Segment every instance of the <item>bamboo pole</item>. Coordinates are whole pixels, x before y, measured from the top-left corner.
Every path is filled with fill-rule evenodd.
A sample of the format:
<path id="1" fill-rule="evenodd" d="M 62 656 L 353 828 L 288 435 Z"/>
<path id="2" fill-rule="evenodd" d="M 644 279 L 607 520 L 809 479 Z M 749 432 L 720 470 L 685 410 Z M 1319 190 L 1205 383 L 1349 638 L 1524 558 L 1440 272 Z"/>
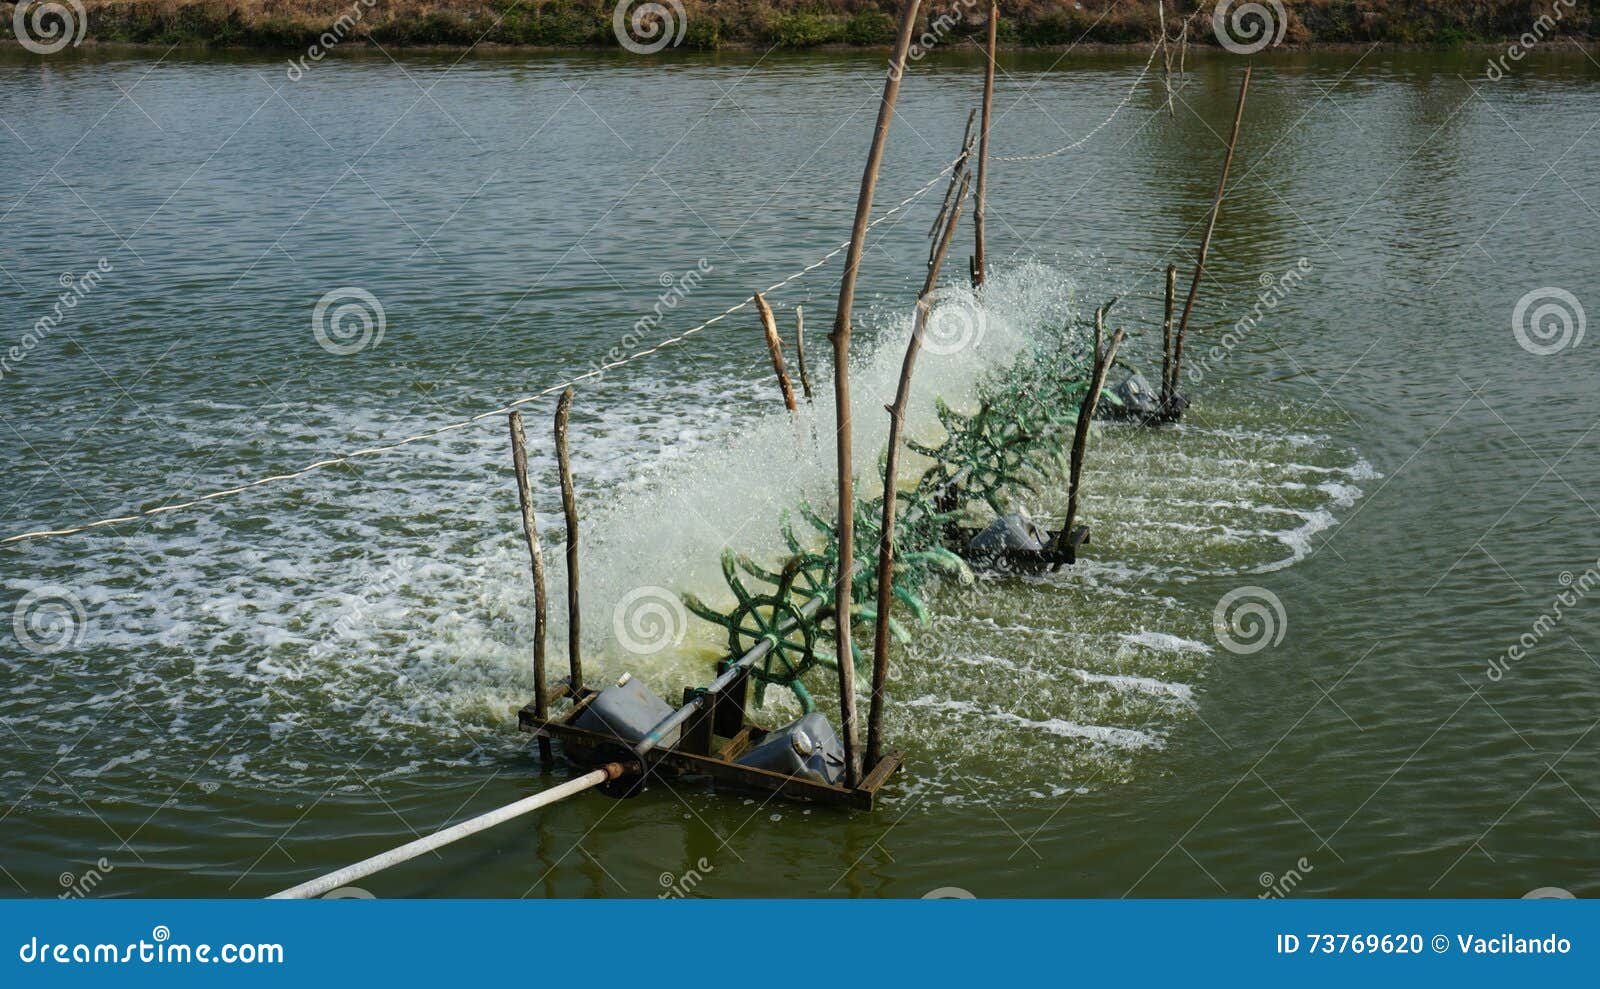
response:
<path id="1" fill-rule="evenodd" d="M 580 641 L 581 637 L 579 558 L 579 525 L 568 444 L 568 424 L 574 393 L 569 386 L 560 397 L 555 415 L 554 427 L 566 532 L 569 674 L 571 695 L 576 698 L 581 691 L 583 683 Z"/>
<path id="2" fill-rule="evenodd" d="M 1095 321 L 1095 360 L 1089 390 L 1079 408 L 1070 463 L 1068 504 L 1064 526 L 1060 532 L 1060 537 L 1069 540 L 1077 515 L 1081 477 L 1090 425 L 1095 414 L 1108 371 L 1124 338 L 1124 330 L 1118 329 L 1102 353 L 1105 307 L 1096 310 Z"/>
<path id="3" fill-rule="evenodd" d="M 983 286 L 986 275 L 985 246 L 986 197 L 987 189 L 987 168 L 993 92 L 996 63 L 997 35 L 999 14 L 996 0 L 991 0 L 987 29 L 987 51 L 980 132 L 975 205 L 974 209 L 975 249 L 970 265 L 973 288 Z"/>
<path id="4" fill-rule="evenodd" d="M 878 175 L 921 0 L 905 0 L 901 12 L 896 42 L 859 191 L 852 233 L 843 271 L 833 330 L 830 336 L 834 352 L 838 505 L 838 561 L 834 601 L 842 731 L 846 757 L 846 785 L 853 787 L 858 781 L 856 706 L 851 635 L 852 583 L 855 568 L 854 534 L 853 455 L 849 379 L 849 345 L 855 288 Z"/>
<path id="5" fill-rule="evenodd" d="M 1173 350 L 1172 379 L 1174 386 L 1180 376 L 1182 352 L 1188 324 L 1196 299 L 1211 241 L 1219 214 L 1224 192 L 1240 129 L 1253 66 L 1247 64 L 1240 88 L 1232 127 L 1208 222 L 1201 243 L 1194 274 L 1179 324 Z"/>
<path id="6" fill-rule="evenodd" d="M 795 310 L 795 318 L 798 370 L 804 395 L 809 404 L 813 399 L 813 389 L 807 366 L 804 338 L 804 323 L 802 307 L 796 305 Z"/>
<path id="7" fill-rule="evenodd" d="M 963 175 L 917 303 L 913 332 L 908 343 L 893 404 L 887 407 L 890 423 L 885 472 L 881 534 L 877 566 L 877 590 L 873 677 L 870 697 L 865 765 L 869 773 L 881 756 L 883 702 L 889 668 L 889 624 L 892 601 L 892 574 L 895 548 L 894 537 L 897 507 L 896 491 L 901 436 L 915 362 L 922 344 L 931 308 L 930 301 L 956 229 L 962 205 L 967 196 L 970 177 Z"/>
<path id="8" fill-rule="evenodd" d="M 771 360 L 787 410 L 792 413 L 797 411 L 797 405 L 783 354 L 781 339 L 778 332 L 772 310 L 762 294 L 758 292 L 752 296 L 761 320 Z"/>
<path id="9" fill-rule="evenodd" d="M 1166 271 L 1165 307 L 1164 311 L 1163 328 L 1162 377 L 1160 401 L 1162 415 L 1170 414 L 1173 398 L 1176 392 L 1176 384 L 1172 377 L 1173 320 L 1175 303 L 1177 265 L 1169 264 Z"/>
<path id="10" fill-rule="evenodd" d="M 535 595 L 534 669 L 535 715 L 541 719 L 547 718 L 546 636 L 547 622 L 547 591 L 544 564 L 533 505 L 527 465 L 525 433 L 520 412 L 514 410 L 509 415 L 509 426 L 523 528 L 530 558 Z M 537 740 L 541 759 L 547 766 L 553 762 L 551 740 L 542 734 Z"/>

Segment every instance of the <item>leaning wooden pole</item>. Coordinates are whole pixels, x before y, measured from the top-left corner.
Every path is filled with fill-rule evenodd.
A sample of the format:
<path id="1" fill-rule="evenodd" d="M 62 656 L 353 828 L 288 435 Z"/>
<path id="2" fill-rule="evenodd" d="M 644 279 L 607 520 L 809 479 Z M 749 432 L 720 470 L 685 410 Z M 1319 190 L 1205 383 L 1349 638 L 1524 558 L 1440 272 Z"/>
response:
<path id="1" fill-rule="evenodd" d="M 535 596 L 534 667 L 535 715 L 541 719 L 547 718 L 546 636 L 548 604 L 545 572 L 528 475 L 525 435 L 521 413 L 513 410 L 508 416 L 523 528 L 530 557 Z M 547 765 L 554 761 L 550 739 L 542 734 L 538 740 L 541 760 Z"/>
<path id="2" fill-rule="evenodd" d="M 766 342 L 775 375 L 778 381 L 784 402 L 788 411 L 792 413 L 797 411 L 797 404 L 783 353 L 782 344 L 772 310 L 762 294 L 758 292 L 752 296 L 762 323 Z"/>
<path id="3" fill-rule="evenodd" d="M 1079 407 L 1069 469 L 1069 490 L 1066 516 L 1061 532 L 1064 538 L 1070 539 L 1077 515 L 1080 491 L 1080 484 L 1090 426 L 1096 412 L 1107 374 L 1124 338 L 1124 331 L 1119 329 L 1112 337 L 1108 346 L 1102 351 L 1105 307 L 1095 313 L 1095 357 L 1089 389 Z"/>
<path id="4" fill-rule="evenodd" d="M 1170 263 L 1166 271 L 1165 292 L 1165 304 L 1163 324 L 1162 376 L 1160 400 L 1162 414 L 1168 413 L 1172 406 L 1173 397 L 1176 393 L 1176 383 L 1172 376 L 1173 322 L 1175 303 L 1177 266 Z"/>
<path id="5" fill-rule="evenodd" d="M 970 176 L 964 174 L 917 301 L 913 330 L 904 358 L 894 403 L 888 407 L 890 422 L 885 470 L 881 534 L 877 565 L 877 589 L 873 676 L 869 707 L 865 767 L 869 772 L 881 758 L 884 697 L 889 669 L 890 617 L 895 546 L 894 539 L 897 508 L 897 488 L 900 441 L 915 363 L 923 341 L 931 308 L 931 298 L 956 229 L 962 205 L 968 193 Z"/>
<path id="6" fill-rule="evenodd" d="M 573 389 L 568 387 L 559 398 L 554 424 L 566 533 L 569 673 L 571 695 L 576 698 L 580 694 L 583 683 L 580 642 L 581 638 L 579 554 L 579 526 L 568 442 L 569 417 L 574 395 Z"/>
<path id="7" fill-rule="evenodd" d="M 804 323 L 802 307 L 796 305 L 795 310 L 795 323 L 798 370 L 804 395 L 809 403 L 813 401 L 813 389 L 807 366 L 804 336 Z"/>
<path id="8" fill-rule="evenodd" d="M 1173 347 L 1172 380 L 1174 387 L 1179 379 L 1183 347 L 1189 321 L 1197 296 L 1210 244 L 1218 218 L 1228 176 L 1241 126 L 1253 66 L 1247 65 L 1240 88 L 1232 128 L 1206 228 L 1201 243 L 1194 274 L 1179 324 Z"/>
<path id="9" fill-rule="evenodd" d="M 850 243 L 846 256 L 831 341 L 834 353 L 838 503 L 838 558 L 834 602 L 842 735 L 846 758 L 846 785 L 854 787 L 858 781 L 856 708 L 851 627 L 854 543 L 853 457 L 849 378 L 849 347 L 854 294 L 877 180 L 921 0 L 906 0 L 902 7 L 896 42 L 886 79 L 876 124 L 861 182 Z"/>
<path id="10" fill-rule="evenodd" d="M 999 15 L 996 0 L 991 0 L 987 28 L 987 51 L 982 105 L 974 214 L 974 253 L 971 263 L 971 281 L 975 288 L 983 285 L 986 277 L 985 240 L 987 168 L 994 82 L 996 66 L 997 34 Z"/>

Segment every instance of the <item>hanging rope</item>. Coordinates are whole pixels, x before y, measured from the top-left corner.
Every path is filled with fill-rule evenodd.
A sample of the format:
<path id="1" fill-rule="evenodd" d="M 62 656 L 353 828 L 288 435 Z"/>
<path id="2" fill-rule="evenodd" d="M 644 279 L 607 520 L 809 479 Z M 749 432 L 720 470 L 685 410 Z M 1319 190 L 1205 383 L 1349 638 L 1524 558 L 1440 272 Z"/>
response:
<path id="1" fill-rule="evenodd" d="M 990 156 L 990 162 L 1016 162 L 1042 160 L 1057 156 L 1073 150 L 1083 145 L 1114 120 L 1133 98 L 1160 50 L 1159 46 L 1152 48 L 1151 55 L 1123 98 L 1106 118 L 1081 137 L 1070 144 L 1042 154 L 1019 156 Z"/>
<path id="2" fill-rule="evenodd" d="M 65 527 L 20 533 L 0 539 L 0 545 L 29 540 L 70 535 L 197 507 L 207 502 L 233 497 L 252 489 L 305 476 L 316 471 L 389 452 L 471 426 L 486 419 L 501 417 L 520 407 L 558 393 L 574 385 L 673 347 L 751 305 L 754 299 L 748 298 L 695 326 L 650 347 L 472 417 L 421 432 L 384 445 L 363 448 L 335 457 L 321 460 L 289 472 L 271 475 L 184 501 L 165 504 L 144 511 Z M 1106 118 L 1073 143 L 1042 154 L 1015 156 L 991 156 L 991 162 L 1018 162 L 1048 159 L 1081 147 L 1111 123 L 1133 98 L 1161 49 L 1157 45 L 1123 98 Z M 937 185 L 958 163 L 959 159 L 948 164 L 927 183 L 868 224 L 869 229 L 890 218 Z M 772 293 L 826 264 L 849 247 L 848 239 L 813 262 L 762 290 L 762 295 Z"/>
<path id="3" fill-rule="evenodd" d="M 571 386 L 652 355 L 684 341 L 752 304 L 752 297 L 673 337 L 660 341 L 652 346 L 486 412 L 379 446 L 368 447 L 312 463 L 296 470 L 264 477 L 232 487 L 211 492 L 186 501 L 172 503 L 124 516 L 112 517 L 67 527 L 21 533 L 0 539 L 0 545 L 27 540 L 69 535 L 192 508 L 207 502 L 231 497 L 258 487 L 301 477 L 322 469 L 397 450 L 403 447 L 462 429 L 487 419 L 503 417 L 514 409 L 560 392 Z M 890 218 L 937 185 L 957 164 L 953 160 L 928 182 L 871 222 L 869 229 Z M 847 240 L 817 260 L 762 290 L 763 294 L 770 294 L 824 265 L 847 249 L 851 242 Z"/>

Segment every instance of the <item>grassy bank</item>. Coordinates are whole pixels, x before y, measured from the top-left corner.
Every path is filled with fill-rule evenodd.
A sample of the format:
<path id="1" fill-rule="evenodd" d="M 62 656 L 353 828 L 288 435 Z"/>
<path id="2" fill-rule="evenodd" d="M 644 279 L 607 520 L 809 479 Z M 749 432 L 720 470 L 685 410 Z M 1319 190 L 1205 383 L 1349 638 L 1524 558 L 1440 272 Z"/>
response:
<path id="1" fill-rule="evenodd" d="M 617 0 L 59 0 L 84 9 L 83 41 L 305 49 L 315 44 L 376 42 L 387 47 L 483 44 L 606 47 L 619 45 L 612 23 Z M 1454 45 L 1512 39 L 1527 33 L 1592 38 L 1600 29 L 1596 0 L 1286 0 L 1282 40 L 1288 44 L 1385 43 Z M 747 45 L 800 48 L 824 45 L 887 45 L 893 38 L 897 0 L 660 0 L 677 25 L 682 7 L 680 47 L 702 49 Z M 1120 44 L 1148 42 L 1159 35 L 1156 0 L 1001 0 L 1001 41 L 1010 46 L 1066 45 L 1081 42 Z M 927 0 L 922 18 L 945 42 L 981 31 L 988 0 Z M 1172 24 L 1201 6 L 1190 40 L 1196 44 L 1216 45 L 1210 14 L 1213 0 L 1198 3 L 1167 0 L 1167 20 Z M 13 36 L 13 3 L 0 3 L 0 38 Z"/>

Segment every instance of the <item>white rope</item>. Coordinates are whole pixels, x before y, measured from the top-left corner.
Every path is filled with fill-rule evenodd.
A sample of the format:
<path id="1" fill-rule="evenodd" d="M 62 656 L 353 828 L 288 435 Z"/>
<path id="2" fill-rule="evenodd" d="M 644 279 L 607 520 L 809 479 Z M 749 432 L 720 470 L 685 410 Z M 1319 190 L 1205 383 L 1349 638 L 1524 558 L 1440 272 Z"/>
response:
<path id="1" fill-rule="evenodd" d="M 267 476 L 236 486 L 211 492 L 186 501 L 167 504 L 125 516 L 106 518 L 74 526 L 21 533 L 0 539 L 0 545 L 26 540 L 68 535 L 192 508 L 207 502 L 229 497 L 269 484 L 297 478 L 321 469 L 346 463 L 354 459 L 378 455 L 464 428 L 486 419 L 502 416 L 519 407 L 560 392 L 571 386 L 619 367 L 655 354 L 680 343 L 752 304 L 752 299 L 748 298 L 713 317 L 655 345 L 489 411 L 455 422 L 406 437 L 388 444 L 360 449 L 335 457 L 318 461 L 293 471 Z M 870 229 L 897 213 L 930 190 L 956 166 L 954 160 L 919 189 L 886 211 L 868 225 Z M 847 240 L 814 262 L 762 290 L 762 295 L 770 294 L 822 266 L 849 247 Z"/>
<path id="2" fill-rule="evenodd" d="M 1159 51 L 1159 47 L 1153 47 L 1149 58 L 1123 98 L 1112 111 L 1110 115 L 1073 143 L 1042 154 L 1019 156 L 990 156 L 991 162 L 1016 162 L 1042 160 L 1057 156 L 1080 147 L 1091 139 L 1101 130 L 1112 122 L 1133 98 Z"/>
<path id="3" fill-rule="evenodd" d="M 523 799 L 309 881 L 272 895 L 270 899 L 307 899 L 324 895 L 360 879 L 497 825 L 608 781 L 612 777 L 604 767 L 582 776 Z"/>

